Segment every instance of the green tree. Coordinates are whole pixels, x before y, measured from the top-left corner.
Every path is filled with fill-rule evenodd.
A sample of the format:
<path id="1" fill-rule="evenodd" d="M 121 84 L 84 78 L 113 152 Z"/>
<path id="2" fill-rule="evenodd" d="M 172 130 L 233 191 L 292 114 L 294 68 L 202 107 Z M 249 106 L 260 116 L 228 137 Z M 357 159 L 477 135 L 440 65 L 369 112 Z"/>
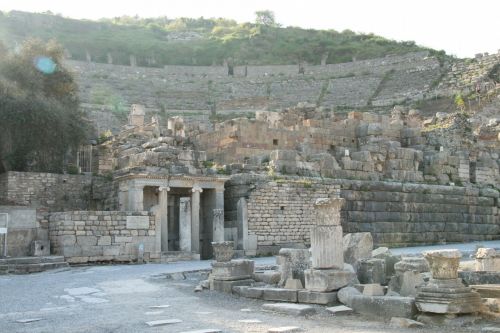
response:
<path id="1" fill-rule="evenodd" d="M 277 26 L 276 22 L 275 21 L 275 13 L 269 10 L 263 10 L 261 11 L 257 11 L 255 12 L 256 18 L 255 22 L 259 25 L 269 26 L 273 26 L 273 27 Z"/>
<path id="2" fill-rule="evenodd" d="M 4 56 L 0 58 L 0 170 L 62 172 L 65 158 L 70 151 L 75 151 L 84 139 L 86 132 L 86 123 L 80 110 L 76 84 L 71 73 L 62 66 L 63 48 L 53 40 L 47 43 L 34 39 L 25 41 L 18 52 L 5 52 Z"/>

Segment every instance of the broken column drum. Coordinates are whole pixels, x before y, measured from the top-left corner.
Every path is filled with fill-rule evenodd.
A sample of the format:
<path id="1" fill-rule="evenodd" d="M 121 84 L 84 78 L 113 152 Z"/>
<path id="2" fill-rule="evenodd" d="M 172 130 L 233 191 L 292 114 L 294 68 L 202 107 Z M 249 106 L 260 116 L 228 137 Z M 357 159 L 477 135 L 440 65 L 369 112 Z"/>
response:
<path id="1" fill-rule="evenodd" d="M 312 268 L 305 271 L 305 288 L 312 291 L 323 292 L 327 292 L 339 289 L 347 285 L 355 275 L 353 272 L 344 270 L 343 247 L 343 239 L 340 212 L 345 200 L 341 198 L 321 198 L 316 201 L 315 206 L 316 218 L 314 224 L 311 229 L 311 238 Z"/>
<path id="2" fill-rule="evenodd" d="M 480 311 L 481 305 L 481 300 L 480 295 L 464 285 L 458 275 L 458 271 L 461 255 L 460 251 L 456 250 L 436 250 L 434 251 L 428 251 L 423 253 L 430 266 L 432 277 L 428 283 L 418 292 L 416 299 L 416 304 L 418 309 L 423 312 L 427 312 L 443 314 L 450 314 L 471 313 Z"/>

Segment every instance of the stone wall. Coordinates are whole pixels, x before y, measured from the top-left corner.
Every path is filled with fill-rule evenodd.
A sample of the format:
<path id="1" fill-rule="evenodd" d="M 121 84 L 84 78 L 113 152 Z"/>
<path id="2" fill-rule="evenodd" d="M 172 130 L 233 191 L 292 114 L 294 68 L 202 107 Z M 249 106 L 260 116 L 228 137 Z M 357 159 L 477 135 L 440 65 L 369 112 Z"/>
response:
<path id="1" fill-rule="evenodd" d="M 33 207 L 46 207 L 53 211 L 57 211 L 73 209 L 88 209 L 90 201 L 91 177 L 84 175 L 76 175 L 28 172 L 17 172 L 11 171 L 0 175 L 0 203 L 12 205 L 28 206 Z"/>
<path id="2" fill-rule="evenodd" d="M 129 262 L 136 261 L 140 255 L 139 247 L 142 243 L 144 247 L 143 260 L 159 260 L 159 253 L 155 243 L 156 237 L 154 216 L 149 216 L 147 212 L 94 211 L 70 211 L 51 213 L 49 221 L 49 234 L 52 247 L 52 254 L 63 255 L 68 262 L 73 263 L 106 262 Z"/>
<path id="3" fill-rule="evenodd" d="M 247 198 L 249 236 L 257 236 L 257 253 L 275 252 L 282 246 L 309 246 L 309 230 L 314 217 L 313 204 L 318 197 L 333 197 L 339 187 L 341 196 L 346 199 L 346 205 L 342 208 L 344 233 L 357 232 L 371 232 L 376 244 L 380 246 L 406 246 L 443 243 L 500 239 L 500 222 L 498 214 L 498 191 L 481 193 L 478 189 L 472 188 L 392 182 L 381 182 L 334 179 L 304 178 L 272 179 L 261 176 L 239 175 L 226 182 L 225 203 L 226 228 L 237 228 L 237 201 L 243 197 Z"/>

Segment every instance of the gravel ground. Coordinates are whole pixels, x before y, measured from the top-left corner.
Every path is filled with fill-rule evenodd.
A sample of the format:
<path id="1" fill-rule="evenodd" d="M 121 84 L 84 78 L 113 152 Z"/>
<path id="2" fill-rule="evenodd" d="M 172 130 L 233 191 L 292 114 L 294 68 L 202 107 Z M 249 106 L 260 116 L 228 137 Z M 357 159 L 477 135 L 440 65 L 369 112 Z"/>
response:
<path id="1" fill-rule="evenodd" d="M 55 271 L 29 275 L 18 275 L 0 276 L 0 332 L 93 332 L 178 332 L 210 328 L 219 329 L 223 332 L 266 332 L 270 327 L 295 326 L 302 328 L 304 332 L 451 332 L 480 332 L 480 327 L 454 329 L 444 328 L 427 328 L 419 330 L 412 329 L 390 328 L 387 323 L 357 315 L 334 316 L 327 313 L 323 307 L 318 307 L 318 314 L 310 317 L 297 317 L 261 311 L 262 301 L 239 298 L 230 295 L 209 291 L 194 293 L 195 280 L 174 280 L 165 278 L 165 274 L 198 269 L 208 268 L 210 262 L 189 262 L 187 263 L 74 267 L 68 270 Z M 145 322 L 164 319 L 179 319 L 183 322 L 159 327 L 149 327 Z M 16 320 L 41 318 L 41 320 L 28 323 L 20 323 Z M 259 258 L 257 263 L 268 264 L 274 261 L 267 258 Z M 260 323 L 240 323 L 245 319 L 259 319 Z M 150 308 L 159 305 L 171 305 L 165 308 Z"/>

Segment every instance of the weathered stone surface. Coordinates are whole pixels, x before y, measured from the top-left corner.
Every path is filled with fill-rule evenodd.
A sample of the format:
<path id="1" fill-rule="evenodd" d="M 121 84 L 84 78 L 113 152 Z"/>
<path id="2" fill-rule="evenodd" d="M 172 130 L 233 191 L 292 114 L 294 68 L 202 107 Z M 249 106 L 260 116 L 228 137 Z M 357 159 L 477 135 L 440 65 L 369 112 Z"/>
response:
<path id="1" fill-rule="evenodd" d="M 149 217 L 147 216 L 127 216 L 126 224 L 126 228 L 129 229 L 149 229 Z"/>
<path id="2" fill-rule="evenodd" d="M 337 302 L 337 292 L 317 292 L 306 290 L 299 290 L 298 293 L 298 302 L 301 303 L 315 304 L 326 305 L 332 304 Z"/>
<path id="3" fill-rule="evenodd" d="M 478 272 L 472 271 L 460 271 L 459 276 L 463 281 L 467 285 L 471 285 L 494 284 L 500 284 L 500 275 L 496 272 L 476 271 Z"/>
<path id="4" fill-rule="evenodd" d="M 490 284 L 486 285 L 470 285 L 469 287 L 473 290 L 479 293 L 482 298 L 499 298 L 500 300 L 500 285 L 493 285 Z"/>
<path id="5" fill-rule="evenodd" d="M 287 279 L 286 283 L 284 287 L 286 289 L 293 289 L 295 290 L 300 289 L 304 289 L 303 285 L 300 279 Z"/>
<path id="6" fill-rule="evenodd" d="M 354 295 L 350 300 L 350 304 L 346 304 L 352 308 L 355 312 L 375 317 L 382 318 L 400 317 L 409 318 L 413 318 L 417 312 L 414 299 L 409 297 L 397 297 L 375 296 Z"/>
<path id="7" fill-rule="evenodd" d="M 268 270 L 264 271 L 254 271 L 253 278 L 254 280 L 258 282 L 262 282 L 268 284 L 278 284 L 281 278 L 281 273 L 277 271 L 271 270 Z"/>
<path id="8" fill-rule="evenodd" d="M 342 247 L 342 227 L 339 225 L 320 225 L 311 227 L 311 241 L 312 263 L 312 267 L 320 269 L 343 268 L 344 262 Z"/>
<path id="9" fill-rule="evenodd" d="M 364 287 L 362 289 L 362 294 L 366 296 L 384 296 L 384 288 L 379 284 L 365 284 L 360 286 Z"/>
<path id="10" fill-rule="evenodd" d="M 267 310 L 287 314 L 297 316 L 311 315 L 316 313 L 316 309 L 308 305 L 299 304 L 281 303 L 276 304 L 263 304 L 262 307 L 265 310 Z"/>
<path id="11" fill-rule="evenodd" d="M 394 317 L 392 317 L 390 321 L 390 325 L 391 327 L 400 328 L 418 328 L 426 326 L 424 324 L 417 321 L 406 318 Z"/>
<path id="12" fill-rule="evenodd" d="M 426 258 L 412 257 L 403 257 L 401 261 L 397 262 L 394 267 L 396 271 L 397 272 L 412 271 L 421 272 L 419 273 L 425 272 L 429 272 L 430 268 L 428 262 L 424 259 Z"/>
<path id="13" fill-rule="evenodd" d="M 352 272 L 344 270 L 330 269 L 319 270 L 315 269 L 310 269 L 305 271 L 305 281 L 306 283 L 305 288 L 308 290 L 320 292 L 327 292 L 337 290 L 348 285 L 350 283 L 356 278 L 356 274 Z"/>
<path id="14" fill-rule="evenodd" d="M 419 291 L 415 300 L 418 308 L 421 312 L 428 312 L 442 314 L 457 314 L 478 312 L 481 308 L 481 299 L 478 293 L 474 292 L 469 287 L 465 287 L 460 279 L 456 278 L 457 279 L 432 279 L 423 287 Z"/>
<path id="15" fill-rule="evenodd" d="M 305 282 L 304 271 L 310 267 L 310 253 L 308 249 L 298 249 L 282 248 L 279 252 L 277 259 L 281 276 L 279 283 L 280 286 L 284 286 L 288 279 L 298 279 L 304 284 Z"/>
<path id="16" fill-rule="evenodd" d="M 342 303 L 348 306 L 351 306 L 353 297 L 358 295 L 362 295 L 362 293 L 357 289 L 353 287 L 346 287 L 341 289 L 337 292 L 337 294 L 338 300 Z"/>
<path id="17" fill-rule="evenodd" d="M 222 280 L 213 280 L 211 286 L 213 286 L 213 290 L 214 290 L 227 293 L 232 293 L 232 288 L 236 286 L 248 286 L 250 285 L 255 281 L 250 279 L 246 279 L 244 280 L 228 280 L 230 281 Z"/>
<path id="18" fill-rule="evenodd" d="M 406 271 L 401 274 L 399 274 L 393 278 L 397 281 L 394 284 L 392 279 L 390 285 L 391 290 L 398 292 L 401 296 L 411 296 L 415 297 L 417 293 L 418 288 L 425 284 L 421 274 L 417 272 L 413 271 Z"/>
<path id="19" fill-rule="evenodd" d="M 341 305 L 339 306 L 330 307 L 326 308 L 327 311 L 335 315 L 353 314 L 353 310 L 349 307 L 342 305 Z"/>
<path id="20" fill-rule="evenodd" d="M 237 259 L 227 262 L 212 262 L 212 278 L 218 280 L 238 280 L 249 279 L 252 277 L 254 269 L 254 261 L 245 259 Z"/>
<path id="21" fill-rule="evenodd" d="M 233 293 L 242 297 L 260 299 L 258 298 L 263 298 L 263 296 L 264 288 L 255 288 L 247 286 L 235 286 L 231 288 Z"/>
<path id="22" fill-rule="evenodd" d="M 161 326 L 166 325 L 180 323 L 182 322 L 182 320 L 176 319 L 166 319 L 164 320 L 158 320 L 146 322 L 147 325 L 151 327 Z"/>
<path id="23" fill-rule="evenodd" d="M 357 275 L 360 283 L 365 284 L 375 283 L 382 284 L 386 284 L 386 261 L 383 259 L 370 258 L 372 259 L 361 259 L 358 263 L 358 270 Z"/>
<path id="24" fill-rule="evenodd" d="M 373 247 L 373 239 L 371 233 L 367 232 L 363 233 L 356 233 L 346 234 L 343 239 L 344 261 L 350 264 L 354 264 L 361 259 L 371 258 Z"/>
<path id="25" fill-rule="evenodd" d="M 299 327 L 293 326 L 283 326 L 285 327 L 280 327 L 272 328 L 268 329 L 267 333 L 293 333 L 300 332 L 303 330 Z"/>

